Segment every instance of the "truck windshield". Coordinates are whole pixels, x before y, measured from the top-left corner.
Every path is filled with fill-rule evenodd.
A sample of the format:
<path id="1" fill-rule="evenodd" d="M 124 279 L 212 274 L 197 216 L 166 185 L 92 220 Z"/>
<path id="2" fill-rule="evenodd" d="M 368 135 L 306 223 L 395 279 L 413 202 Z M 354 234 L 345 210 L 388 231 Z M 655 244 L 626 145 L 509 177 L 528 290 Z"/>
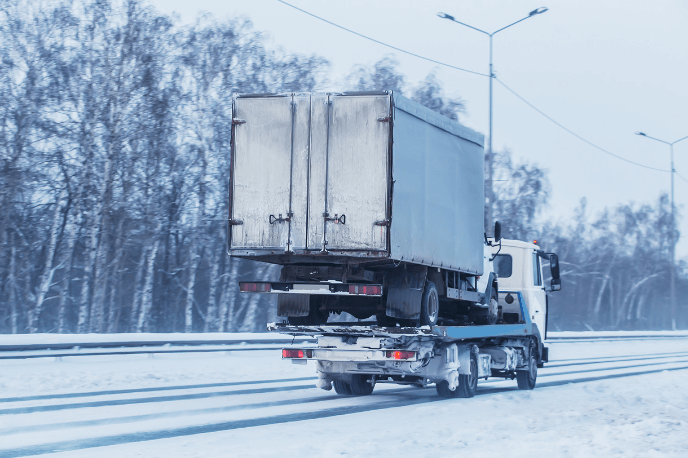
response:
<path id="1" fill-rule="evenodd" d="M 494 268 L 499 278 L 507 278 L 511 277 L 512 273 L 512 265 L 513 263 L 512 256 L 507 254 L 500 254 L 495 257 L 494 262 Z"/>

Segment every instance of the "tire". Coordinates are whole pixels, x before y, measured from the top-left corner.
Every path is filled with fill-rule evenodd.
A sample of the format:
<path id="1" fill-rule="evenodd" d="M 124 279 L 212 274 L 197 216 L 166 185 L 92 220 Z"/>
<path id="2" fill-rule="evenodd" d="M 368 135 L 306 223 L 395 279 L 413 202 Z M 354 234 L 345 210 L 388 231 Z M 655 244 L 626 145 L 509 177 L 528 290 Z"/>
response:
<path id="1" fill-rule="evenodd" d="M 528 370 L 517 371 L 516 374 L 518 388 L 522 390 L 531 390 L 535 388 L 537 377 L 537 353 L 535 344 L 531 341 L 529 352 Z"/>
<path id="2" fill-rule="evenodd" d="M 442 380 L 436 384 L 436 389 L 439 396 L 445 398 L 455 398 L 459 397 L 458 392 L 459 392 L 458 387 L 453 391 L 449 389 L 449 385 L 446 380 Z"/>
<path id="3" fill-rule="evenodd" d="M 498 306 L 499 308 L 498 299 L 498 295 L 497 290 L 493 288 L 491 292 L 490 303 L 487 319 L 489 325 L 493 325 L 497 323 L 498 317 Z"/>
<path id="4" fill-rule="evenodd" d="M 475 354 L 471 353 L 470 362 L 470 374 L 459 374 L 459 385 L 457 389 L 458 397 L 463 398 L 470 398 L 474 396 L 477 390 L 478 376 L 478 369 L 477 358 Z"/>
<path id="5" fill-rule="evenodd" d="M 357 374 L 353 376 L 352 382 L 350 385 L 351 390 L 354 395 L 363 396 L 372 394 L 373 390 L 374 390 L 375 380 L 374 376 L 370 375 L 361 374 Z"/>
<path id="6" fill-rule="evenodd" d="M 353 395 L 353 392 L 351 388 L 351 385 L 347 383 L 340 380 L 334 380 L 333 384 L 335 391 L 338 395 L 347 395 L 345 396 Z"/>
<path id="7" fill-rule="evenodd" d="M 431 281 L 427 281 L 424 290 L 421 301 L 420 324 L 423 325 L 436 326 L 439 316 L 439 295 L 435 284 Z"/>

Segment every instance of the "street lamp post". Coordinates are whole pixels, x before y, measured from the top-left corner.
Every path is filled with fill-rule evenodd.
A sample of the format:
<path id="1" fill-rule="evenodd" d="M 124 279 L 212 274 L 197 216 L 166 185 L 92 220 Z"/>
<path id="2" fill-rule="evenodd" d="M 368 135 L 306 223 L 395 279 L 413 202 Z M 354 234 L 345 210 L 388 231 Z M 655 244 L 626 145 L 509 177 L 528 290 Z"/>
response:
<path id="1" fill-rule="evenodd" d="M 492 153 L 493 123 L 493 80 L 494 76 L 493 69 L 493 36 L 499 32 L 508 28 L 531 17 L 546 12 L 548 8 L 542 7 L 532 11 L 525 17 L 491 33 L 485 31 L 459 21 L 452 16 L 441 12 L 437 14 L 440 18 L 447 19 L 482 33 L 489 36 L 489 126 L 487 156 L 488 167 L 487 190 L 488 194 L 487 198 L 488 202 L 487 214 L 485 216 L 485 229 L 488 235 L 492 235 L 493 205 L 494 198 L 493 185 L 493 157 Z"/>
<path id="2" fill-rule="evenodd" d="M 683 140 L 688 139 L 688 136 L 682 138 L 673 142 L 669 142 L 656 138 L 650 136 L 642 132 L 636 132 L 636 134 L 665 144 L 669 145 L 670 149 L 671 173 L 671 219 L 670 242 L 670 255 L 671 259 L 670 270 L 670 309 L 672 324 L 672 330 L 676 330 L 675 285 L 675 217 L 674 194 L 674 177 L 675 171 L 674 164 L 673 145 Z"/>

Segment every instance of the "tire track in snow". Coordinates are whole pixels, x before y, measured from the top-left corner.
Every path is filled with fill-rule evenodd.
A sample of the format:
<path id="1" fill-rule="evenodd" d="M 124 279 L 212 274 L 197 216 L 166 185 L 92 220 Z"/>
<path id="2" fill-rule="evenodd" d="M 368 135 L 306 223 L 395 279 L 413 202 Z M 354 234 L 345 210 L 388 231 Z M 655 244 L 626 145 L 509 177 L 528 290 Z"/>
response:
<path id="1" fill-rule="evenodd" d="M 641 364 L 635 364 L 627 366 L 623 366 L 603 368 L 596 368 L 575 370 L 567 372 L 562 372 L 549 375 L 560 375 L 577 373 L 592 372 L 616 369 L 624 369 L 638 367 L 652 366 L 664 364 L 670 364 L 674 362 L 688 362 L 686 359 L 679 359 L 676 361 L 671 361 L 649 362 Z M 585 363 L 568 365 L 546 366 L 545 369 L 556 368 L 564 368 L 582 365 L 588 366 L 594 364 L 622 363 L 627 362 L 638 361 L 635 359 L 633 360 L 623 360 L 607 361 L 591 363 Z M 652 361 L 659 359 L 679 358 L 677 357 L 666 357 L 662 358 L 654 358 Z M 651 359 L 649 358 L 642 358 L 641 360 Z"/>
<path id="2" fill-rule="evenodd" d="M 634 355 L 621 355 L 598 357 L 583 358 L 563 359 L 556 359 L 551 363 L 547 363 L 547 367 L 564 366 L 586 364 L 592 364 L 598 361 L 602 363 L 607 362 L 618 362 L 626 360 L 638 360 L 665 357 L 676 357 L 688 355 L 688 352 L 671 352 L 667 353 L 654 353 Z"/>
<path id="3" fill-rule="evenodd" d="M 298 385 L 268 388 L 236 390 L 174 395 L 143 398 L 136 398 L 96 401 L 78 403 L 23 407 L 0 409 L 0 415 L 13 414 L 24 414 L 38 412 L 56 411 L 70 409 L 137 404 L 163 402 L 227 396 L 242 395 L 310 389 L 316 389 L 312 383 L 307 385 Z"/>
<path id="4" fill-rule="evenodd" d="M 0 398 L 0 403 L 5 402 L 18 402 L 39 400 L 60 399 L 107 395 L 128 394 L 144 392 L 153 392 L 177 390 L 194 389 L 222 387 L 263 384 L 301 381 L 312 380 L 317 380 L 317 377 L 302 377 L 298 378 L 290 378 L 254 381 L 234 382 L 223 382 L 203 384 L 168 386 L 127 389 L 69 393 L 65 393 L 53 395 L 40 395 L 6 398 Z"/>
<path id="5" fill-rule="evenodd" d="M 156 420 L 154 419 L 208 414 L 273 407 L 279 407 L 293 405 L 303 405 L 311 403 L 347 399 L 339 395 L 323 395 L 319 397 L 291 399 L 276 401 L 270 401 L 247 404 L 175 411 L 120 417 L 57 423 L 8 428 L 0 429 L 0 436 L 26 432 L 30 430 L 31 432 L 46 431 L 83 427 L 131 423 L 137 421 Z M 400 388 L 386 390 L 376 395 L 385 396 L 398 394 L 411 389 L 408 388 Z M 347 398 L 357 399 L 352 396 Z"/>
<path id="6" fill-rule="evenodd" d="M 11 458 L 82 449 L 169 438 L 224 431 L 260 426 L 264 426 L 305 420 L 318 419 L 350 414 L 439 401 L 444 399 L 434 396 L 427 400 L 428 396 L 403 401 L 387 401 L 370 404 L 351 406 L 340 406 L 308 412 L 303 412 L 250 419 L 236 420 L 206 425 L 185 427 L 174 429 L 159 431 L 141 432 L 59 442 L 6 450 L 0 450 L 0 454 L 5 458 Z"/>
<path id="7" fill-rule="evenodd" d="M 614 379 L 656 373 L 683 370 L 688 370 L 688 365 L 679 367 L 660 369 L 656 369 L 645 371 L 639 371 L 599 376 L 577 378 L 575 379 L 544 382 L 537 381 L 535 389 L 561 386 L 569 384 L 590 382 Z M 488 394 L 515 391 L 521 391 L 516 388 L 511 387 L 487 388 L 480 389 L 480 385 L 478 385 L 478 394 Z"/>
<path id="8" fill-rule="evenodd" d="M 84 439 L 72 440 L 5 450 L 0 450 L 3 457 L 11 458 L 66 451 L 71 451 L 99 447 L 194 435 L 260 426 L 265 426 L 298 421 L 318 419 L 398 407 L 403 407 L 440 401 L 461 402 L 461 400 L 447 400 L 435 395 L 415 395 L 403 401 L 385 401 L 372 404 L 352 406 L 335 407 L 313 411 L 278 415 L 245 420 L 237 420 L 198 426 L 192 426 L 158 431 L 138 432 Z M 605 380 L 649 374 L 667 371 L 688 370 L 688 365 L 676 368 L 658 369 L 600 376 L 579 378 L 567 380 L 538 383 L 537 387 L 543 388 L 560 386 L 568 384 Z M 516 387 L 490 388 L 483 389 L 479 388 L 478 395 L 514 391 L 519 391 Z"/>

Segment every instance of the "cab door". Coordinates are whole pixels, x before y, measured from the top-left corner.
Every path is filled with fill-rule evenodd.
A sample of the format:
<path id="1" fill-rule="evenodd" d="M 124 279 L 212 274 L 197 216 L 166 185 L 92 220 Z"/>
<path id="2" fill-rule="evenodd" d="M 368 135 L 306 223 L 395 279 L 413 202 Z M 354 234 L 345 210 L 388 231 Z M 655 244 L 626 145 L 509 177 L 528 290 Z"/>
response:
<path id="1" fill-rule="evenodd" d="M 537 326 L 541 336 L 544 338 L 546 322 L 546 294 L 544 286 L 542 267 L 541 260 L 536 251 L 531 251 L 527 264 L 529 267 L 529 275 L 526 275 L 527 282 L 526 287 L 527 296 L 526 300 L 531 319 Z"/>

